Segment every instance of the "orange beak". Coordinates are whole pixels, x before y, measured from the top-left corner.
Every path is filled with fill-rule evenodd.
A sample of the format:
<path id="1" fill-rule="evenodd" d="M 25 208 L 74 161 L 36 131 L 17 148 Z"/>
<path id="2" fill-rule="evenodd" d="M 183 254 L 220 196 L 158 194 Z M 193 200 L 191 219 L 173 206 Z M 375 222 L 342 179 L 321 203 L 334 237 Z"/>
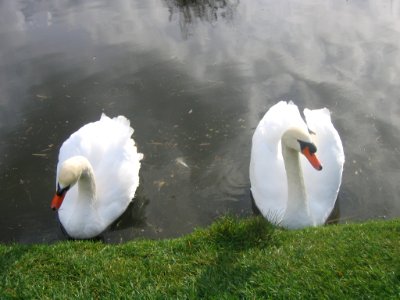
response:
<path id="1" fill-rule="evenodd" d="M 61 206 L 63 201 L 66 194 L 67 193 L 64 193 L 60 195 L 56 194 L 54 196 L 51 203 L 51 208 L 52 210 L 56 210 L 60 208 Z"/>
<path id="2" fill-rule="evenodd" d="M 305 147 L 302 151 L 302 152 L 304 155 L 308 160 L 313 167 L 317 170 L 322 170 L 322 166 L 320 162 L 315 154 L 316 153 L 310 153 L 309 147 Z"/>

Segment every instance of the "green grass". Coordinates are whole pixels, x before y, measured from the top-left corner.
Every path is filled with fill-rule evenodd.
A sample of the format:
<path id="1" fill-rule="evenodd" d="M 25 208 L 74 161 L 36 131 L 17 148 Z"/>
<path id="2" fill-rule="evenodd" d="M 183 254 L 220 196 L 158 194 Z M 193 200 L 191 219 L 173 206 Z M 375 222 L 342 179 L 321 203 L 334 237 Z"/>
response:
<path id="1" fill-rule="evenodd" d="M 225 216 L 208 228 L 178 239 L 154 241 L 150 240 L 139 240 L 119 245 L 110 245 L 99 242 L 79 241 L 62 242 L 52 245 L 0 245 L 0 299 L 18 298 L 23 299 L 157 299 L 196 299 L 200 298 L 215 299 L 258 299 L 262 298 L 285 299 L 361 299 L 365 298 L 380 299 L 400 299 L 400 220 L 382 221 L 348 225 L 336 225 L 293 231 L 284 230 L 271 226 L 261 218 L 252 218 L 241 220 Z"/>

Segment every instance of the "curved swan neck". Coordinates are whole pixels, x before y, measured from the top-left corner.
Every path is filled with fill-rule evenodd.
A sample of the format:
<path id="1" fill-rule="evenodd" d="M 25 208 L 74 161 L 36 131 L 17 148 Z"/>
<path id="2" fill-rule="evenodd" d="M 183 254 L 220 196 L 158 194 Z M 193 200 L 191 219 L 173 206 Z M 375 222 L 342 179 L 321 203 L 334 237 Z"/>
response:
<path id="1" fill-rule="evenodd" d="M 87 159 L 83 159 L 80 161 L 81 175 L 78 181 L 78 190 L 79 198 L 82 198 L 87 199 L 93 201 L 96 199 L 96 186 L 95 182 L 94 173 L 91 165 Z"/>
<path id="2" fill-rule="evenodd" d="M 89 161 L 85 157 L 81 156 L 73 156 L 62 163 L 58 177 L 58 183 L 65 187 L 69 186 L 78 185 L 78 200 L 84 200 L 79 202 L 88 202 L 87 200 L 92 201 L 96 199 L 96 190 L 95 179 L 93 169 Z"/>
<path id="3" fill-rule="evenodd" d="M 288 198 L 286 210 L 284 214 L 283 223 L 286 220 L 298 220 L 299 225 L 305 221 L 303 220 L 310 220 L 310 214 L 306 192 L 304 182 L 303 174 L 300 162 L 299 152 L 289 147 L 282 143 L 282 153 L 287 176 L 288 194 Z M 292 227 L 297 227 L 296 225 L 292 224 Z"/>

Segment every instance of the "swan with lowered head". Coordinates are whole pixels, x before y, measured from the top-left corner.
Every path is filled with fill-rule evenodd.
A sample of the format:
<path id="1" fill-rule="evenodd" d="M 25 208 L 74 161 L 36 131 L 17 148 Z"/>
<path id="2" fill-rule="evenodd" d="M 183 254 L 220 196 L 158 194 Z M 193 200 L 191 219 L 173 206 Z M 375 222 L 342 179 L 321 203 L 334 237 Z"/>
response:
<path id="1" fill-rule="evenodd" d="M 338 133 L 332 124 L 329 110 L 325 108 L 316 110 L 305 109 L 304 113 L 307 124 L 304 121 L 296 105 L 282 101 L 270 108 L 258 125 L 253 136 L 250 166 L 250 173 L 251 191 L 256 205 L 264 217 L 271 222 L 290 229 L 294 229 L 324 224 L 333 209 L 340 187 L 344 162 L 344 155 L 342 143 Z"/>
<path id="2" fill-rule="evenodd" d="M 59 219 L 67 234 L 72 238 L 83 239 L 95 237 L 100 234 L 125 211 L 134 196 L 139 183 L 139 171 L 143 155 L 139 153 L 132 138 L 133 131 L 127 118 L 121 116 L 111 119 L 102 113 L 101 120 L 87 124 L 71 135 L 63 144 L 60 149 L 57 168 L 56 193 L 51 203 L 51 208 L 58 211 Z"/>

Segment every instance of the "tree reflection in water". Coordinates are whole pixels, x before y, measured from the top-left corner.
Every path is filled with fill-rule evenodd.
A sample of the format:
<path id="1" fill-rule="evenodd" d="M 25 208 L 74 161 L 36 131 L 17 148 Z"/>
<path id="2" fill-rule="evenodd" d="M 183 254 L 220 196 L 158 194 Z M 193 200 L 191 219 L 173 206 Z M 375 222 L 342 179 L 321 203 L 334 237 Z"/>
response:
<path id="1" fill-rule="evenodd" d="M 179 22 L 182 34 L 185 39 L 189 37 L 197 20 L 210 23 L 211 24 L 215 24 L 219 21 L 224 20 L 228 22 L 232 21 L 234 17 L 236 9 L 239 4 L 239 0 L 164 0 L 170 13 L 169 18 L 171 22 L 175 17 L 179 18 Z"/>

